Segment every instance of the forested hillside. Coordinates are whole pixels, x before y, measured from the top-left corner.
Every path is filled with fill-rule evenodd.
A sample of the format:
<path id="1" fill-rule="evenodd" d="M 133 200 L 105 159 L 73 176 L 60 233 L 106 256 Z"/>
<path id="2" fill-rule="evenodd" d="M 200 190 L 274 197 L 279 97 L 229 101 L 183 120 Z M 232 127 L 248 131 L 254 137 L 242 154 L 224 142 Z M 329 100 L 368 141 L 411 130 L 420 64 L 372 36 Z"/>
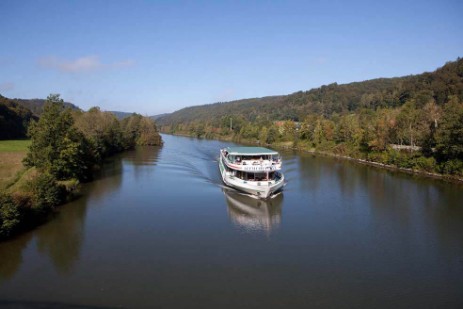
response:
<path id="1" fill-rule="evenodd" d="M 19 104 L 14 100 L 6 98 L 0 95 L 0 140 L 11 139 L 18 139 L 25 138 L 27 133 L 27 129 L 29 124 L 32 119 L 36 118 L 30 110 L 24 107 Z"/>
<path id="2" fill-rule="evenodd" d="M 444 66 L 431 73 L 425 73 L 418 75 L 395 78 L 383 78 L 340 85 L 335 83 L 310 90 L 297 92 L 289 95 L 248 99 L 197 106 L 185 108 L 157 119 L 160 126 L 183 124 L 200 121 L 209 123 L 215 126 L 219 124 L 221 117 L 226 116 L 242 117 L 247 120 L 252 121 L 258 119 L 273 120 L 284 120 L 303 121 L 308 114 L 319 114 L 328 117 L 334 114 L 344 114 L 366 108 L 371 109 L 400 107 L 408 101 L 414 99 L 419 107 L 431 101 L 438 105 L 442 106 L 451 95 L 456 95 L 461 101 L 463 97 L 463 58 L 453 62 L 449 62 Z"/>
<path id="3" fill-rule="evenodd" d="M 335 83 L 303 92 L 299 92 L 284 96 L 277 96 L 242 100 L 186 108 L 160 118 L 157 122 L 163 132 L 214 138 L 225 138 L 263 144 L 281 144 L 316 151 L 328 152 L 403 167 L 447 174 L 463 175 L 463 59 L 459 58 L 430 73 L 394 78 L 383 78 L 341 85 Z"/>
<path id="4" fill-rule="evenodd" d="M 43 112 L 46 100 L 40 99 L 12 99 L 4 97 L 0 94 L 0 140 L 11 139 L 21 139 L 26 138 L 28 126 L 32 119 L 38 120 L 37 119 Z M 80 110 L 77 106 L 67 102 L 63 102 L 64 106 L 73 110 Z"/>
<path id="5" fill-rule="evenodd" d="M 129 117 L 134 114 L 132 113 L 127 112 L 113 111 L 108 111 L 111 113 L 118 119 L 121 120 L 125 118 Z"/>
<path id="6" fill-rule="evenodd" d="M 17 103 L 32 111 L 35 115 L 39 116 L 43 113 L 44 109 L 44 107 L 47 101 L 43 99 L 11 99 L 13 100 Z M 71 109 L 75 110 L 79 110 L 79 107 L 71 103 L 67 102 L 63 102 L 64 106 Z"/>

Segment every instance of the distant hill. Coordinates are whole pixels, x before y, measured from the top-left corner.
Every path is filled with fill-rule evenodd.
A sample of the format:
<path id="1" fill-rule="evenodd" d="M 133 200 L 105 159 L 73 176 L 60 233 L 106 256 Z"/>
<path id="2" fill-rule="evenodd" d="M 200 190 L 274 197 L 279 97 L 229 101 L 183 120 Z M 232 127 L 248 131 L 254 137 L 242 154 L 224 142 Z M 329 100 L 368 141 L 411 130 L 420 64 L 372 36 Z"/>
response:
<path id="1" fill-rule="evenodd" d="M 34 115 L 39 116 L 42 114 L 44 105 L 45 105 L 46 101 L 45 99 L 12 99 L 12 100 L 33 112 Z M 68 102 L 64 102 L 64 106 L 71 108 L 71 109 L 80 110 L 80 108 L 73 104 Z"/>
<path id="2" fill-rule="evenodd" d="M 37 120 L 43 112 L 43 108 L 46 102 L 44 99 L 13 99 L 4 97 L 0 95 L 0 139 L 21 139 L 27 137 L 27 129 L 31 120 L 33 119 Z M 71 103 L 65 101 L 64 105 L 72 109 L 80 110 L 78 107 Z"/>
<path id="3" fill-rule="evenodd" d="M 26 138 L 27 130 L 29 124 L 32 119 L 37 119 L 37 117 L 28 109 L 23 106 L 16 101 L 18 100 L 9 99 L 0 95 L 0 140 L 13 139 L 19 139 Z"/>
<path id="4" fill-rule="evenodd" d="M 114 111 L 108 111 L 114 114 L 119 120 L 121 120 L 125 118 L 129 117 L 135 113 L 126 112 Z M 169 113 L 166 113 L 157 115 L 151 116 L 148 117 L 155 121 L 160 118 L 169 115 Z"/>
<path id="5" fill-rule="evenodd" d="M 433 72 L 394 78 L 380 78 L 371 80 L 340 85 L 336 83 L 326 85 L 306 91 L 301 91 L 287 95 L 248 99 L 189 107 L 177 111 L 157 119 L 158 126 L 174 126 L 195 123 L 208 123 L 214 127 L 218 127 L 225 117 L 238 117 L 251 122 L 283 120 L 302 121 L 309 114 L 316 114 L 328 117 L 334 114 L 342 114 L 351 113 L 364 108 L 375 110 L 379 108 L 402 106 L 407 100 L 412 99 L 417 100 L 417 106 L 421 106 L 430 100 L 434 100 L 438 105 L 442 105 L 451 95 L 455 95 L 463 102 L 463 59 L 458 57 L 457 61 L 449 62 L 442 67 Z"/>
<path id="6" fill-rule="evenodd" d="M 116 111 L 108 111 L 113 114 L 120 120 L 121 120 L 125 118 L 129 117 L 135 113 L 124 112 Z"/>
<path id="7" fill-rule="evenodd" d="M 247 116 L 245 117 L 253 120 L 263 115 L 267 116 L 268 109 L 276 105 L 280 105 L 284 103 L 287 97 L 288 96 L 269 96 L 269 97 L 245 99 L 228 102 L 221 102 L 184 108 L 169 114 L 161 115 L 156 119 L 158 124 L 159 125 L 163 125 L 187 123 L 193 121 L 209 121 L 218 120 L 222 117 L 230 115 L 235 115 L 242 114 Z"/>
<path id="8" fill-rule="evenodd" d="M 156 121 L 160 118 L 165 117 L 171 114 L 169 113 L 162 113 L 164 114 L 155 115 L 148 117 L 154 120 L 155 121 Z"/>

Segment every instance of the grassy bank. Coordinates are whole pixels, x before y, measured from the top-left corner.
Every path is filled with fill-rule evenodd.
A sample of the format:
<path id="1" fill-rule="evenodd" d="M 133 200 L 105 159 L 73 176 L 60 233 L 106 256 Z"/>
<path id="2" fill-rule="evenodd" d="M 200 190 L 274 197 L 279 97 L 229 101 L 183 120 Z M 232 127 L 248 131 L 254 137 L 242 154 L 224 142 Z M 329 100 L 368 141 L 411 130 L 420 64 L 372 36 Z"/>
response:
<path id="1" fill-rule="evenodd" d="M 0 154 L 4 153 L 17 152 L 23 152 L 24 155 L 32 141 L 29 140 L 0 140 Z"/>
<path id="2" fill-rule="evenodd" d="M 30 140 L 2 140 L 0 143 L 0 190 L 4 189 L 12 183 L 17 178 L 19 173 L 24 169 L 22 161 L 25 156 L 27 152 L 27 148 L 30 144 Z"/>

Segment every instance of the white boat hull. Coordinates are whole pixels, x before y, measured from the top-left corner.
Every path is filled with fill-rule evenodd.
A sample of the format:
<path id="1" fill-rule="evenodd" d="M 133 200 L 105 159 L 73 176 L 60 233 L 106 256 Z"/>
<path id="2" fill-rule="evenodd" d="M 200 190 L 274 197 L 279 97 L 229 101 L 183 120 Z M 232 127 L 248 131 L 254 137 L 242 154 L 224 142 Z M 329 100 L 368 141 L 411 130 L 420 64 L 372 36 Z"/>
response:
<path id="1" fill-rule="evenodd" d="M 267 198 L 282 189 L 285 183 L 283 174 L 278 174 L 281 176 L 269 181 L 249 181 L 238 178 L 234 176 L 224 168 L 222 160 L 220 158 L 219 165 L 221 174 L 223 182 L 227 185 L 231 187 L 239 190 L 256 196 L 260 198 Z"/>

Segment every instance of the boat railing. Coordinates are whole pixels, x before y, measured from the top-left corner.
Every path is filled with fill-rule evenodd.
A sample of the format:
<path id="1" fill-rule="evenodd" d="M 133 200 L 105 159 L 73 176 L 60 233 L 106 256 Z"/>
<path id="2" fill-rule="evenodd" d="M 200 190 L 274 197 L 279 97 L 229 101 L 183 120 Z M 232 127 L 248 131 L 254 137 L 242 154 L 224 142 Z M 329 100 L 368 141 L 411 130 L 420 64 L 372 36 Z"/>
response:
<path id="1" fill-rule="evenodd" d="M 237 176 L 230 175 L 229 178 L 242 183 L 245 184 L 247 184 L 259 186 L 269 186 L 274 185 L 282 181 L 282 178 L 280 174 L 278 174 L 275 178 L 274 180 L 259 180 L 247 179 L 247 180 L 236 177 Z"/>
<path id="2" fill-rule="evenodd" d="M 267 160 L 262 161 L 256 160 L 231 161 L 226 157 L 224 157 L 225 161 L 230 165 L 234 165 L 234 167 L 239 167 L 239 169 L 246 171 L 273 171 L 279 169 L 280 167 L 281 162 L 275 162 Z"/>

